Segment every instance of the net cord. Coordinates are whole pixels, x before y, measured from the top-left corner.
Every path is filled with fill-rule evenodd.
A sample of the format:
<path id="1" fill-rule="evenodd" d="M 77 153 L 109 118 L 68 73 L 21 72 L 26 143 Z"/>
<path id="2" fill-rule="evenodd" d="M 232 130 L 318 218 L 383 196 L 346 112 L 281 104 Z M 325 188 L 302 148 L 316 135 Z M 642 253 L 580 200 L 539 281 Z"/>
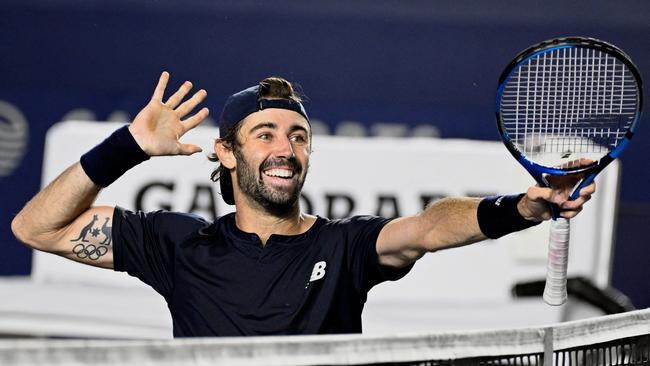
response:
<path id="1" fill-rule="evenodd" d="M 233 365 L 354 365 L 380 363 L 409 363 L 435 365 L 430 362 L 423 363 L 418 360 L 449 360 L 493 356 L 503 356 L 525 358 L 531 355 L 552 354 L 558 350 L 650 334 L 650 308 L 631 312 L 553 325 L 549 327 L 432 334 L 385 336 L 341 335 L 229 338 L 182 339 L 163 341 L 47 340 L 0 340 L 0 364 L 5 365 L 69 365 L 82 364 L 105 365 L 113 364 L 130 365 L 212 365 L 216 364 Z"/>

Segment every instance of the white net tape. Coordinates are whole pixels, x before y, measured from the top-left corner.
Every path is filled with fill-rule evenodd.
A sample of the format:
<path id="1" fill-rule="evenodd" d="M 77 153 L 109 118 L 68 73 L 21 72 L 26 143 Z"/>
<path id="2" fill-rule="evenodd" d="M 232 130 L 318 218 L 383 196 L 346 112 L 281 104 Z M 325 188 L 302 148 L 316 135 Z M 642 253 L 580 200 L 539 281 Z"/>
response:
<path id="1" fill-rule="evenodd" d="M 413 362 L 422 365 L 455 364 L 469 364 L 465 362 L 448 361 L 496 356 L 535 354 L 547 356 L 525 364 L 529 365 L 543 362 L 547 365 L 553 365 L 553 357 L 547 357 L 558 350 L 646 335 L 650 334 L 650 309 L 554 325 L 549 327 L 416 335 L 402 335 L 386 337 L 372 337 L 359 335 L 296 336 L 276 337 L 226 338 L 181 339 L 165 341 L 54 340 L 0 340 L 0 365 L 231 365 L 354 365 L 380 363 Z M 641 356 L 645 362 L 623 364 L 646 364 L 650 361 Z M 441 364 L 433 360 L 448 360 Z"/>

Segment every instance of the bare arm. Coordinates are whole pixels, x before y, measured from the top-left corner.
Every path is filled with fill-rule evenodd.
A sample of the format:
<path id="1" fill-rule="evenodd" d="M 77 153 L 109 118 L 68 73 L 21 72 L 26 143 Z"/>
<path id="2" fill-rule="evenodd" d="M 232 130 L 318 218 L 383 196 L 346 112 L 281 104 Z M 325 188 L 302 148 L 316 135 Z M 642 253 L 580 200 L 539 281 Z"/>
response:
<path id="1" fill-rule="evenodd" d="M 486 239 L 480 230 L 476 216 L 477 210 L 480 198 L 445 198 L 434 203 L 426 209 L 415 216 L 399 218 L 387 224 L 382 230 L 377 240 L 377 250 L 381 264 L 394 267 L 403 267 L 422 257 L 425 253 L 447 248 L 460 246 Z"/>
<path id="2" fill-rule="evenodd" d="M 19 240 L 34 249 L 54 253 L 76 261 L 106 268 L 113 268 L 112 233 L 113 206 L 91 207 L 101 189 L 86 173 L 79 163 L 75 163 L 35 196 L 18 214 L 12 222 L 12 231 Z M 164 71 L 160 78 L 150 102 L 138 114 L 130 126 L 129 130 L 140 148 L 149 156 L 166 155 L 189 155 L 201 151 L 199 146 L 181 143 L 179 139 L 207 117 L 209 111 L 205 108 L 183 121 L 180 120 L 205 99 L 207 93 L 201 89 L 185 102 L 181 102 L 191 88 L 191 83 L 186 82 L 164 104 L 162 99 L 170 75 Z"/>
<path id="3" fill-rule="evenodd" d="M 75 163 L 67 169 L 29 202 L 12 221 L 12 231 L 19 240 L 32 248 L 57 254 L 76 261 L 106 268 L 112 268 L 113 264 L 111 227 L 113 214 L 113 207 L 102 206 L 90 208 L 101 189 L 92 182 L 84 172 L 79 163 Z"/>
<path id="4" fill-rule="evenodd" d="M 433 204 L 423 211 L 415 216 L 400 218 L 388 223 L 381 231 L 376 243 L 380 264 L 395 267 L 403 267 L 421 258 L 425 253 L 447 248 L 457 247 L 484 240 L 486 236 L 481 232 L 478 221 L 477 214 L 480 198 L 445 198 Z M 580 190 L 580 196 L 574 201 L 569 200 L 569 196 L 577 178 L 573 177 L 571 181 L 564 183 L 559 181 L 556 189 L 537 187 L 531 187 L 518 203 L 517 208 L 520 215 L 526 219 L 534 221 L 548 220 L 551 216 L 548 203 L 551 202 L 559 205 L 562 210 L 561 216 L 568 218 L 576 216 L 595 191 L 594 182 Z"/>

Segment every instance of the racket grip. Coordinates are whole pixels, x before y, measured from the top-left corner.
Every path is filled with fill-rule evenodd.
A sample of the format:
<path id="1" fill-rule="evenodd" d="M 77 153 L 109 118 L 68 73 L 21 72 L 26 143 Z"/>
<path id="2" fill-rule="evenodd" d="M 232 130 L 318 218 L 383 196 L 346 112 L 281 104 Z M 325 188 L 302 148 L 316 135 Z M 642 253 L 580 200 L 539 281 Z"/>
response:
<path id="1" fill-rule="evenodd" d="M 551 226 L 549 242 L 546 283 L 543 295 L 543 299 L 547 304 L 555 306 L 561 305 L 565 303 L 567 298 L 567 271 L 570 233 L 570 223 L 569 219 L 559 217 L 551 222 Z"/>

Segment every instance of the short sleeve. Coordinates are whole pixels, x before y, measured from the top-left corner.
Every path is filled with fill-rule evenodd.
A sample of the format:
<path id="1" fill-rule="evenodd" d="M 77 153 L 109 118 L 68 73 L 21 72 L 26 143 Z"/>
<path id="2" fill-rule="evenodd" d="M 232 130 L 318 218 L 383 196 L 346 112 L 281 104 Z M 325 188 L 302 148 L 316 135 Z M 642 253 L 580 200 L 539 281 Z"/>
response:
<path id="1" fill-rule="evenodd" d="M 369 291 L 373 286 L 385 281 L 393 281 L 401 278 L 409 272 L 413 264 L 400 268 L 385 266 L 379 263 L 379 259 L 376 248 L 376 244 L 379 234 L 385 225 L 392 220 L 375 216 L 356 216 L 347 220 L 349 225 L 348 234 L 348 248 L 351 273 L 356 286 L 360 289 L 365 292 Z"/>
<path id="2" fill-rule="evenodd" d="M 132 276 L 136 277 L 149 285 L 166 298 L 170 294 L 173 288 L 173 270 L 174 244 L 171 240 L 170 223 L 173 214 L 165 211 L 145 212 L 132 212 L 117 206 L 114 211 L 112 232 L 113 236 L 114 270 L 126 272 Z"/>

